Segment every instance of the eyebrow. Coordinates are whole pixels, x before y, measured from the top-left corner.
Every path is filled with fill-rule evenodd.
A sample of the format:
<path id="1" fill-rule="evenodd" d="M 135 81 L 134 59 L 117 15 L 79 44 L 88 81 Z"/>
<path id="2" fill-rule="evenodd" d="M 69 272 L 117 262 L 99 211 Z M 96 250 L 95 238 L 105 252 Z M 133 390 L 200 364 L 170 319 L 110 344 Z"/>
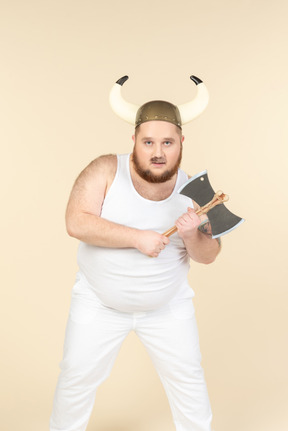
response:
<path id="1" fill-rule="evenodd" d="M 174 138 L 170 137 L 165 137 L 161 139 L 165 141 L 170 141 L 174 142 L 175 140 Z M 147 141 L 155 139 L 152 137 L 144 137 L 140 140 L 145 141 Z"/>

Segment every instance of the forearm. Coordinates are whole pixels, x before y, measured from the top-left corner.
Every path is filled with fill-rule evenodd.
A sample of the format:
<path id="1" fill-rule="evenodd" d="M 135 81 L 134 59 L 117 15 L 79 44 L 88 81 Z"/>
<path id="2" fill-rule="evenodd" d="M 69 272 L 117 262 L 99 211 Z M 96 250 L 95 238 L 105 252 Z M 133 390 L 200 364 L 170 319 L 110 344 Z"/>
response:
<path id="1" fill-rule="evenodd" d="M 208 264 L 213 262 L 220 251 L 221 247 L 220 239 L 212 239 L 212 234 L 210 222 L 207 218 L 201 223 L 201 220 L 194 209 L 188 207 L 188 212 L 178 218 L 175 224 L 178 230 L 178 233 L 184 242 L 187 252 L 192 259 L 197 262 L 200 263 Z"/>
<path id="2" fill-rule="evenodd" d="M 184 237 L 182 238 L 186 247 L 188 255 L 195 261 L 199 263 L 208 264 L 212 263 L 216 258 L 220 251 L 220 242 L 216 239 L 212 239 L 210 235 L 203 233 L 197 229 L 193 233 L 186 238 Z"/>
<path id="3" fill-rule="evenodd" d="M 115 248 L 135 248 L 145 255 L 156 258 L 169 242 L 168 238 L 161 234 L 153 231 L 136 229 L 115 223 L 95 215 L 87 213 L 79 213 L 81 214 L 66 217 L 66 221 L 67 231 L 69 235 L 82 241 L 88 244 L 100 247 Z"/>
<path id="4" fill-rule="evenodd" d="M 66 217 L 66 226 L 68 234 L 73 237 L 88 244 L 101 247 L 122 248 L 136 248 L 137 240 L 137 230 L 126 226 L 115 223 L 95 215 L 87 213 L 81 213 L 76 216 L 70 217 Z"/>

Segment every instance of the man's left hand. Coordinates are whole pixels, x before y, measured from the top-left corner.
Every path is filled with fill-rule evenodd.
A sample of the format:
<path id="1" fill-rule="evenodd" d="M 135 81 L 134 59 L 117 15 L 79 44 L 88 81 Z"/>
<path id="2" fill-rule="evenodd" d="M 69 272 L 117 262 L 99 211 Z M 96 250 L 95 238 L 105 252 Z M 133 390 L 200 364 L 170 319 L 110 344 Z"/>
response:
<path id="1" fill-rule="evenodd" d="M 197 231 L 198 228 L 201 223 L 200 217 L 196 214 L 195 210 L 189 207 L 187 213 L 183 214 L 182 216 L 178 218 L 175 224 L 178 230 L 178 234 L 182 239 L 187 238 Z"/>

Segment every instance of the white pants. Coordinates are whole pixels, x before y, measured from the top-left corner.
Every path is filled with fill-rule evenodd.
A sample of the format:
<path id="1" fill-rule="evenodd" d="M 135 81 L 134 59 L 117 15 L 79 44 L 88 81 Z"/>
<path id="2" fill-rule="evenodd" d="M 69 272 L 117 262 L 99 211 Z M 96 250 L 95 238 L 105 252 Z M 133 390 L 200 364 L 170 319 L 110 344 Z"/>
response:
<path id="1" fill-rule="evenodd" d="M 124 313 L 110 309 L 101 304 L 89 287 L 82 281 L 77 282 L 73 289 L 71 308 L 66 333 L 64 348 L 64 355 L 54 400 L 53 410 L 50 422 L 50 431 L 85 431 L 93 408 L 97 388 L 109 375 L 122 343 L 130 331 L 134 330 L 148 352 L 164 386 L 169 402 L 177 431 L 211 431 L 211 425 L 212 415 L 202 368 L 200 364 L 201 360 L 197 328 L 192 300 L 188 299 L 175 301 L 156 311 L 129 313 Z"/>

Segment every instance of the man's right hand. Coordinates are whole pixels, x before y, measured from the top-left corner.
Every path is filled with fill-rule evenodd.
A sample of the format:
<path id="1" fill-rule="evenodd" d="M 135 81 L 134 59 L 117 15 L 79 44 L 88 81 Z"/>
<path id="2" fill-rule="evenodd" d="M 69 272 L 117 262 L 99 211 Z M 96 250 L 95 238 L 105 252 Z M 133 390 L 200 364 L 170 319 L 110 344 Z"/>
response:
<path id="1" fill-rule="evenodd" d="M 160 253 L 170 241 L 167 237 L 162 234 L 153 231 L 145 230 L 141 231 L 141 229 L 137 234 L 136 248 L 142 253 L 150 257 L 157 257 Z"/>

